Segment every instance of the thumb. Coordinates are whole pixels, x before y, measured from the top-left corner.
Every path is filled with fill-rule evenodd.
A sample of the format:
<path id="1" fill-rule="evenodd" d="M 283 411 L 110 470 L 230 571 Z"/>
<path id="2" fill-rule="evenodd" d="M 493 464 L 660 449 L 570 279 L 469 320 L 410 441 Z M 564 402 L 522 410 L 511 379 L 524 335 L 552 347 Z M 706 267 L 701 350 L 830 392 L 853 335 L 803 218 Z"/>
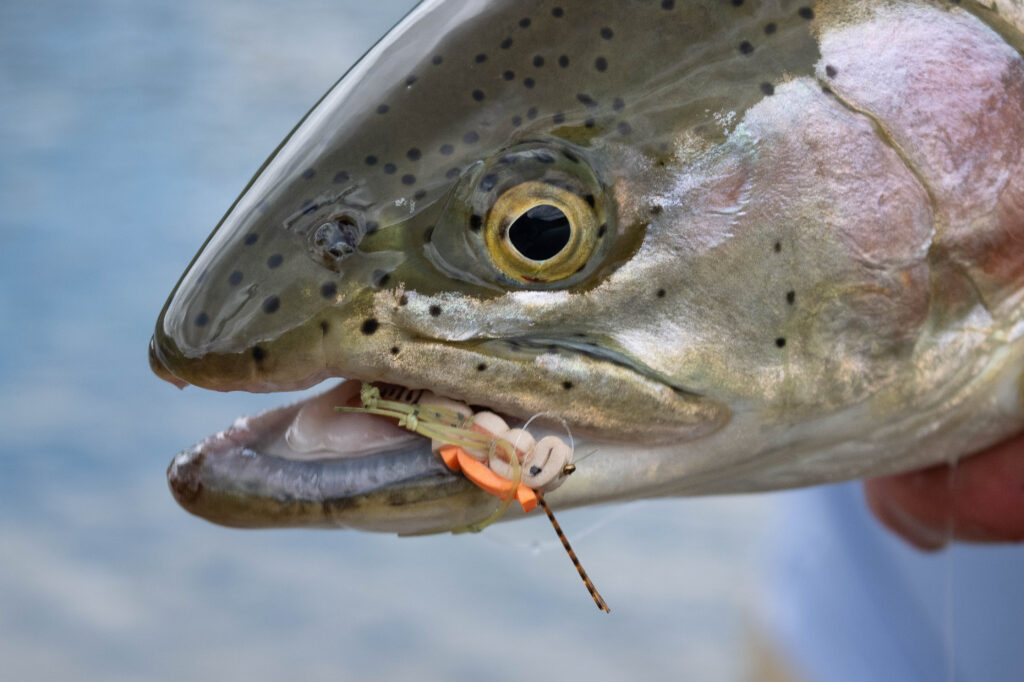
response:
<path id="1" fill-rule="evenodd" d="M 865 481 L 865 494 L 869 507 L 884 525 L 918 548 L 926 550 L 939 549 L 952 539 L 970 542 L 1024 542 L 1024 433 L 1010 440 L 964 459 L 952 467 L 944 465 L 898 475 Z"/>

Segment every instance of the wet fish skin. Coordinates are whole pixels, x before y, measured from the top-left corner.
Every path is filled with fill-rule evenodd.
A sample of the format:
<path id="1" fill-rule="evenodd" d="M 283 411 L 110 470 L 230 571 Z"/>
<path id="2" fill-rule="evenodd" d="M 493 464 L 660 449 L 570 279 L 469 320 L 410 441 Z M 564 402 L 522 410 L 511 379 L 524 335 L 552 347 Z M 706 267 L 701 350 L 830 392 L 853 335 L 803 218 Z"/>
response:
<path id="1" fill-rule="evenodd" d="M 543 411 L 563 418 L 600 450 L 552 499 L 564 505 L 665 494 L 743 491 L 803 485 L 907 469 L 968 453 L 1021 428 L 1021 301 L 1024 261 L 1015 251 L 1024 236 L 1024 72 L 1019 3 L 996 3 L 1001 14 L 973 5 L 939 2 L 618 2 L 600 8 L 584 2 L 448 2 L 422 3 L 325 96 L 245 190 L 186 272 L 159 319 L 150 354 L 155 371 L 167 378 L 220 390 L 285 390 L 337 376 L 426 388 L 523 418 Z M 514 282 L 490 261 L 478 228 L 502 190 L 532 179 L 559 184 L 592 203 L 599 244 L 580 270 L 556 282 Z"/>

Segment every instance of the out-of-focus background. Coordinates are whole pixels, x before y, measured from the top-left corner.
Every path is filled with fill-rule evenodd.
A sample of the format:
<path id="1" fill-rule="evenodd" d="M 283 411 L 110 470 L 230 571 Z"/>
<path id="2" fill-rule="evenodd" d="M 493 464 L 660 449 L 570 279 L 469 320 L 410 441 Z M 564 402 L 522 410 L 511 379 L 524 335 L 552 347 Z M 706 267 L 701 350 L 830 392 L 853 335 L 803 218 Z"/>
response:
<path id="1" fill-rule="evenodd" d="M 216 0 L 7 0 L 0 3 L 0 436 L 0 680 L 184 680 L 516 679 L 535 678 L 746 680 L 768 673 L 780 655 L 802 676 L 872 664 L 890 672 L 896 659 L 929 680 L 949 676 L 973 656 L 990 662 L 984 670 L 1024 674 L 1021 651 L 987 635 L 989 613 L 1007 611 L 1006 598 L 989 598 L 966 578 L 975 563 L 996 565 L 993 581 L 1022 564 L 1019 550 L 962 549 L 923 560 L 876 530 L 860 505 L 855 487 L 755 497 L 656 501 L 562 513 L 561 523 L 614 612 L 598 614 L 542 516 L 471 535 L 404 539 L 351 532 L 237 531 L 212 526 L 179 510 L 165 487 L 164 469 L 173 454 L 245 413 L 280 403 L 283 397 L 176 390 L 149 374 L 145 349 L 159 310 L 183 268 L 254 171 L 318 97 L 413 4 L 411 0 Z M 845 655 L 813 640 L 817 630 L 839 642 L 876 641 Z M 883 615 L 897 605 L 912 616 L 892 623 Z M 890 579 L 855 576 L 861 566 Z M 911 656 L 898 644 L 907 638 L 917 642 Z M 903 633 L 887 639 L 885 623 Z"/>

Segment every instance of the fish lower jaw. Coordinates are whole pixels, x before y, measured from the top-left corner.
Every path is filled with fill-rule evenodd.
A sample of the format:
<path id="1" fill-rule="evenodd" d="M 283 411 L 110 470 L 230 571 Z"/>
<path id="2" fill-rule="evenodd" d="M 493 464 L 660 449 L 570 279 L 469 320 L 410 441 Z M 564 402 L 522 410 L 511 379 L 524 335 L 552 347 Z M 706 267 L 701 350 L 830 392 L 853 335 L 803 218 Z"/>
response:
<path id="1" fill-rule="evenodd" d="M 395 419 L 357 411 L 338 411 L 339 407 L 360 408 L 362 382 L 347 380 L 312 398 L 239 419 L 228 429 L 208 437 L 174 457 L 167 471 L 169 487 L 177 502 L 188 511 L 214 523 L 237 527 L 346 527 L 404 533 L 436 532 L 470 525 L 493 511 L 493 500 L 462 477 L 451 472 L 436 452 L 437 442 L 399 425 Z M 425 393 L 387 384 L 372 384 L 384 396 L 413 401 L 411 394 Z M 520 426 L 523 420 L 502 416 L 510 426 Z M 545 428 L 530 428 L 539 440 Z M 464 404 L 448 401 L 471 412 Z"/>

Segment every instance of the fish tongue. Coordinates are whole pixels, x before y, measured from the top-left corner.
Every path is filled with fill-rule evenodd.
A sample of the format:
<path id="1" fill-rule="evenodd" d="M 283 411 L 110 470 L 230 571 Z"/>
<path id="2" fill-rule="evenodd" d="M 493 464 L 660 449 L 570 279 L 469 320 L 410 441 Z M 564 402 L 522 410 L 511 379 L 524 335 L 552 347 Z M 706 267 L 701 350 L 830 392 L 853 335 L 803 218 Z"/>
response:
<path id="1" fill-rule="evenodd" d="M 367 414 L 337 411 L 335 407 L 357 405 L 361 382 L 347 381 L 335 388 L 306 402 L 297 413 L 285 433 L 285 440 L 295 459 L 318 459 L 328 457 L 356 458 L 382 451 L 388 451 L 418 437 L 409 431 L 399 427 L 390 420 Z"/>

